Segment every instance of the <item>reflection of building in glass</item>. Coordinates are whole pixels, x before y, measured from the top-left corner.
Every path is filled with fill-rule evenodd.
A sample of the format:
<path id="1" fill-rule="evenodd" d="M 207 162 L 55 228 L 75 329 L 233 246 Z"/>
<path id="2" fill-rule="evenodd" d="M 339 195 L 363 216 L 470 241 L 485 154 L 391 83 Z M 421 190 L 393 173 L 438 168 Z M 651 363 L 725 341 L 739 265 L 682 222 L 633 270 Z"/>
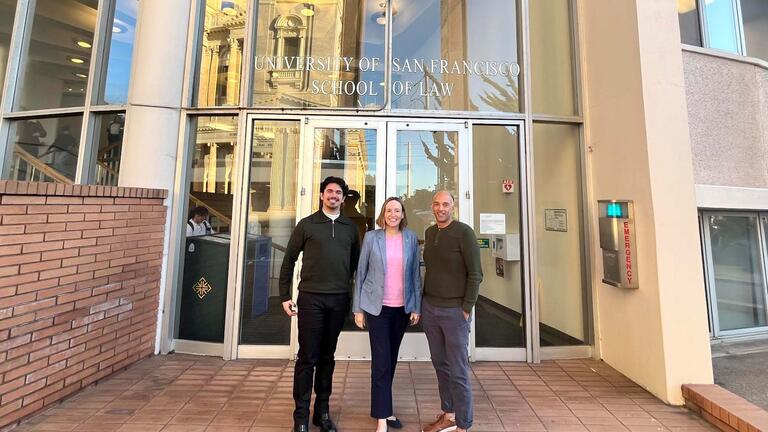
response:
<path id="1" fill-rule="evenodd" d="M 246 10 L 246 0 L 206 0 L 205 25 L 201 58 L 201 69 L 199 93 L 199 104 L 203 106 L 216 105 L 238 105 L 239 101 L 242 61 L 243 43 L 245 38 Z"/>
<path id="2" fill-rule="evenodd" d="M 235 185 L 233 181 L 237 141 L 237 117 L 203 117 L 198 120 L 197 129 L 198 133 L 192 157 L 191 176 L 189 195 L 189 207 L 203 206 L 209 209 L 211 226 L 218 232 L 228 232 L 231 224 L 233 195 Z"/>
<path id="3" fill-rule="evenodd" d="M 259 106 L 315 107 L 364 107 L 372 104 L 378 106 L 383 105 L 383 52 L 384 26 L 376 22 L 376 17 L 380 15 L 378 3 L 370 1 L 324 0 L 305 2 L 291 1 L 259 1 L 255 54 L 253 104 Z"/>

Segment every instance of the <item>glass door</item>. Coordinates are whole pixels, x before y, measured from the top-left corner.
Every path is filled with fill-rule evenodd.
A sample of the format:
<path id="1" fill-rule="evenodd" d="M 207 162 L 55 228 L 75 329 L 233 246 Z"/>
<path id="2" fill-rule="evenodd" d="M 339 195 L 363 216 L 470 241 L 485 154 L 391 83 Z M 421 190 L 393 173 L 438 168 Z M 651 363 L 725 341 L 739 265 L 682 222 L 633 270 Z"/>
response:
<path id="1" fill-rule="evenodd" d="M 523 167 L 525 159 L 521 123 L 488 123 L 484 124 L 473 124 L 471 128 L 471 159 L 468 163 L 472 170 L 472 222 L 477 238 L 484 275 L 475 309 L 475 318 L 473 335 L 474 359 L 479 360 L 504 361 L 524 361 L 529 358 L 530 340 L 529 286 L 527 273 L 528 262 L 524 246 L 527 242 L 527 224 L 526 211 L 523 205 L 526 201 L 527 191 Z"/>
<path id="2" fill-rule="evenodd" d="M 423 245 L 425 230 L 434 223 L 431 207 L 432 198 L 435 192 L 441 190 L 449 190 L 456 200 L 456 213 L 455 218 L 471 225 L 471 215 L 469 204 L 469 171 L 467 154 L 468 148 L 467 143 L 468 129 L 461 123 L 390 122 L 387 128 L 387 197 L 396 196 L 402 199 L 405 205 L 409 229 L 413 230 L 418 237 L 420 245 Z M 408 328 L 400 350 L 400 357 L 404 359 L 429 359 L 430 355 L 426 338 L 420 325 Z"/>
<path id="3" fill-rule="evenodd" d="M 385 168 L 386 163 L 384 122 L 376 120 L 358 120 L 321 119 L 308 121 L 305 127 L 305 143 L 308 147 L 305 178 L 307 202 L 305 216 L 320 209 L 320 183 L 328 176 L 342 177 L 350 188 L 344 202 L 341 212 L 356 224 L 360 234 L 361 242 L 367 232 L 376 229 L 375 221 L 380 205 L 385 199 Z M 350 311 L 339 339 L 336 354 L 337 358 L 371 358 L 367 331 L 356 328 Z M 299 349 L 296 344 L 295 352 Z"/>
<path id="4" fill-rule="evenodd" d="M 302 122 L 298 119 L 284 119 L 280 120 L 249 118 L 247 137 L 249 148 L 244 185 L 241 216 L 244 221 L 244 239 L 240 253 L 238 272 L 240 276 L 235 293 L 236 313 L 234 317 L 233 357 L 290 358 L 295 325 L 283 310 L 279 295 L 279 274 L 289 237 L 298 220 L 304 215 L 301 198 L 302 174 L 301 156 L 304 152 L 302 139 Z"/>

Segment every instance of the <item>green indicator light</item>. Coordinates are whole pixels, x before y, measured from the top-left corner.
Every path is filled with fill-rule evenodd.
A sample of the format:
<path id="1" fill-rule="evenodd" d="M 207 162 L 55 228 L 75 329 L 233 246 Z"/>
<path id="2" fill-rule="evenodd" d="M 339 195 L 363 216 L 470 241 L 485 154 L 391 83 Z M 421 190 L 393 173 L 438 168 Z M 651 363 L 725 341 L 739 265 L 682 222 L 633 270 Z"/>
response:
<path id="1" fill-rule="evenodd" d="M 608 203 L 607 206 L 607 217 L 618 218 L 622 218 L 623 216 L 622 207 L 620 203 Z"/>

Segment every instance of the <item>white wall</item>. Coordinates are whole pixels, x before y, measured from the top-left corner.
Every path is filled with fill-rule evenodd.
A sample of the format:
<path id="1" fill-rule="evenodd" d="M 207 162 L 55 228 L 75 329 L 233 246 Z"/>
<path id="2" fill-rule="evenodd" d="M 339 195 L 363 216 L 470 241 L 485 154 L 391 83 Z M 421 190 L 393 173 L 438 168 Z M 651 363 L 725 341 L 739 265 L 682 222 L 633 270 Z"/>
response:
<path id="1" fill-rule="evenodd" d="M 676 3 L 665 0 L 622 0 L 599 2 L 583 0 L 580 5 L 587 144 L 591 149 L 588 160 L 592 233 L 597 233 L 596 201 L 600 199 L 629 199 L 634 201 L 638 251 L 639 290 L 623 290 L 600 283 L 602 268 L 598 261 L 594 266 L 593 290 L 600 358 L 666 402 L 682 404 L 681 385 L 685 383 L 709 383 L 713 382 L 694 188 Z M 598 237 L 593 234 L 591 256 L 600 257 Z"/>
<path id="2" fill-rule="evenodd" d="M 169 195 L 165 203 L 168 208 L 160 296 L 156 352 L 159 352 L 164 317 L 162 312 L 171 296 L 166 292 L 169 248 L 172 238 L 170 228 L 172 213 L 179 199 L 174 183 L 177 169 L 177 152 L 179 137 L 185 63 L 187 52 L 191 2 L 187 0 L 165 0 L 161 1 L 140 1 L 138 24 L 128 101 L 119 186 L 126 186 L 168 189 Z"/>

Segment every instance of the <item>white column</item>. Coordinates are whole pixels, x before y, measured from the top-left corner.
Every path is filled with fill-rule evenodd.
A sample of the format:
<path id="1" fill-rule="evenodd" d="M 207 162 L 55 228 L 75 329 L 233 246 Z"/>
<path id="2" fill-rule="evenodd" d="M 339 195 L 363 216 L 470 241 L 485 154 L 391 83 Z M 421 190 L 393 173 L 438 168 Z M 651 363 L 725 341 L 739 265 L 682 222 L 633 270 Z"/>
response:
<path id="1" fill-rule="evenodd" d="M 178 166 L 177 155 L 179 140 L 184 71 L 188 45 L 188 30 L 192 2 L 188 0 L 140 1 L 133 67 L 131 77 L 119 185 L 124 186 L 168 189 L 169 193 L 166 203 L 168 208 L 159 305 L 156 353 L 160 351 L 161 334 L 170 332 L 164 329 L 163 324 L 168 322 L 162 312 L 168 304 L 167 299 L 171 297 L 167 291 L 167 272 L 169 264 L 169 244 L 177 238 L 170 233 L 171 216 L 180 199 L 174 189 L 175 178 Z"/>
<path id="2" fill-rule="evenodd" d="M 599 357 L 667 403 L 682 404 L 681 385 L 685 383 L 709 383 L 713 381 L 693 173 L 685 95 L 678 19 L 675 2 L 667 0 L 626 0 L 604 1 L 580 0 L 582 62 L 584 69 L 586 138 L 588 148 L 589 202 L 592 218 L 593 287 Z M 639 290 L 623 290 L 601 283 L 602 268 L 598 238 L 596 200 L 611 199 L 634 199 L 638 250 Z"/>

